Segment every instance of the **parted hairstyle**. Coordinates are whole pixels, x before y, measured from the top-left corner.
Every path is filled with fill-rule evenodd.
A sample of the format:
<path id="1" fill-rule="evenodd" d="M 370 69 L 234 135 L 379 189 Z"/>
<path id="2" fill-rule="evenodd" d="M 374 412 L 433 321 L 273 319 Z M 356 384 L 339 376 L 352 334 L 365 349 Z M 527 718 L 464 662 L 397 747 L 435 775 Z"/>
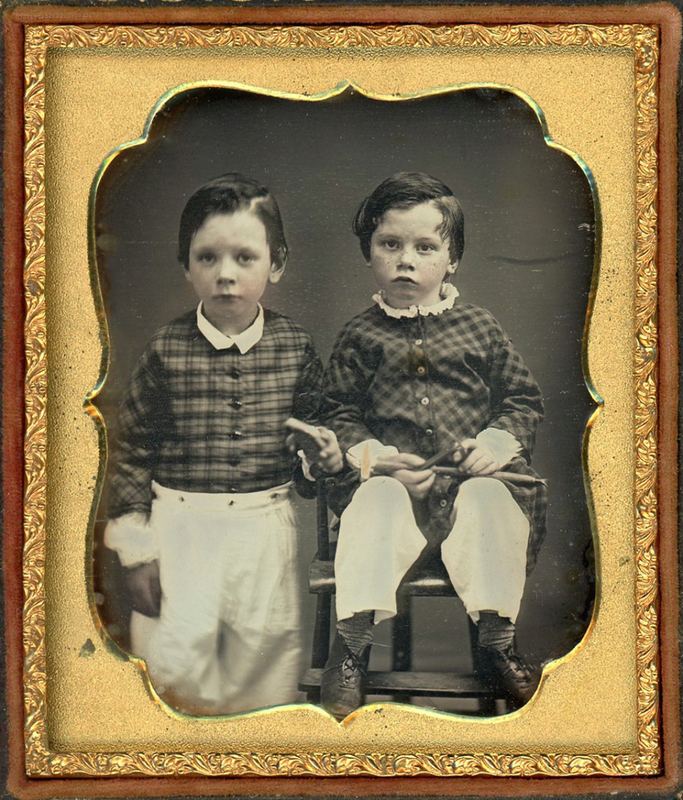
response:
<path id="1" fill-rule="evenodd" d="M 272 263 L 278 268 L 285 267 L 288 251 L 281 215 L 276 200 L 269 190 L 256 181 L 238 173 L 232 172 L 219 176 L 200 187 L 189 199 L 182 213 L 179 227 L 178 246 L 178 261 L 184 266 L 185 270 L 189 270 L 189 255 L 192 238 L 208 217 L 214 214 L 229 214 L 246 209 L 255 214 L 265 227 Z"/>
<path id="2" fill-rule="evenodd" d="M 442 224 L 438 229 L 444 241 L 448 240 L 451 263 L 459 263 L 464 250 L 464 215 L 460 204 L 449 187 L 439 180 L 425 173 L 417 172 L 399 172 L 382 181 L 375 189 L 360 205 L 353 219 L 352 226 L 353 233 L 359 238 L 361 250 L 366 260 L 370 260 L 370 247 L 372 235 L 378 226 L 384 214 L 391 209 L 406 209 L 425 202 L 433 201 L 442 214 L 443 220 Z"/>

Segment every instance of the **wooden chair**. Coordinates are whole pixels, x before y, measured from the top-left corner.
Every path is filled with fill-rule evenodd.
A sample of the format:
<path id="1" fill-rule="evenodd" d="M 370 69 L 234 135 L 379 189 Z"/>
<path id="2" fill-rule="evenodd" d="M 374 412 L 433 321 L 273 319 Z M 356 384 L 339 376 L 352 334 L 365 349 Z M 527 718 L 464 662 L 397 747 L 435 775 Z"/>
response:
<path id="1" fill-rule="evenodd" d="M 412 629 L 411 606 L 412 598 L 418 596 L 456 596 L 443 564 L 438 559 L 409 573 L 399 588 L 397 596 L 397 615 L 393 618 L 392 639 L 392 670 L 388 672 L 368 672 L 365 691 L 369 695 L 389 695 L 394 701 L 403 702 L 417 696 L 479 699 L 479 713 L 484 716 L 496 715 L 496 697 L 476 675 L 438 672 L 417 672 L 412 670 Z M 324 481 L 318 482 L 317 509 L 317 538 L 318 550 L 309 570 L 309 592 L 317 596 L 311 667 L 304 675 L 299 685 L 300 690 L 306 692 L 308 701 L 318 703 L 320 699 L 320 684 L 330 645 L 332 596 L 335 592 L 334 561 L 335 543 L 330 543 L 328 514 Z M 477 626 L 468 618 L 472 658 L 475 670 L 479 661 Z"/>

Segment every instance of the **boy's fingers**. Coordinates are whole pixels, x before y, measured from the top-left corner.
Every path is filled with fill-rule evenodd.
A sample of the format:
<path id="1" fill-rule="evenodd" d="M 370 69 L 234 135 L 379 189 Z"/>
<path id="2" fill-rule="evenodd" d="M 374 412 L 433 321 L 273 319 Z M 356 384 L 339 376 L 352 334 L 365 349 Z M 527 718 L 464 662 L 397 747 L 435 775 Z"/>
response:
<path id="1" fill-rule="evenodd" d="M 470 452 L 478 446 L 474 439 L 465 439 L 460 443 L 460 447 L 453 453 L 453 460 L 455 463 L 462 464 L 464 460 L 468 457 Z"/>
<path id="2" fill-rule="evenodd" d="M 483 468 L 479 474 L 484 475 L 488 475 L 493 474 L 499 470 L 499 464 L 494 462 L 490 464 Z"/>
<path id="3" fill-rule="evenodd" d="M 428 493 L 432 486 L 436 477 L 435 473 L 431 473 L 430 477 L 426 480 L 417 485 L 413 485 L 411 488 L 413 495 L 419 499 L 423 499 Z"/>
<path id="4" fill-rule="evenodd" d="M 406 482 L 416 486 L 426 481 L 434 475 L 433 471 L 428 469 L 428 470 L 417 471 L 409 470 L 402 470 L 400 471 L 403 478 Z"/>
<path id="5" fill-rule="evenodd" d="M 414 454 L 406 453 L 399 453 L 396 458 L 402 462 L 405 466 L 413 468 L 418 467 L 425 463 L 425 459 L 421 457 Z"/>
<path id="6" fill-rule="evenodd" d="M 436 478 L 436 474 L 432 472 L 431 472 L 430 476 L 423 482 L 422 487 L 426 490 L 427 490 L 431 487 L 434 482 Z"/>
<path id="7" fill-rule="evenodd" d="M 405 469 L 406 464 L 396 458 L 388 458 L 384 459 L 378 459 L 375 463 L 373 470 L 376 473 L 380 474 L 384 473 L 385 474 L 394 472 Z"/>
<path id="8" fill-rule="evenodd" d="M 323 427 L 319 427 L 318 430 L 322 438 L 327 445 L 337 445 L 337 439 L 336 434 L 331 430 Z"/>
<path id="9" fill-rule="evenodd" d="M 482 460 L 482 454 L 480 453 L 473 452 L 462 462 L 461 467 L 464 471 L 472 472 L 475 468 L 478 463 Z"/>
<path id="10" fill-rule="evenodd" d="M 480 448 L 478 448 L 472 451 L 462 463 L 462 468 L 468 471 L 472 471 L 476 467 L 481 468 L 486 464 L 493 463 L 495 460 L 492 454 L 488 449 Z"/>
<path id="11" fill-rule="evenodd" d="M 428 482 L 431 485 L 435 478 L 435 473 L 430 469 L 413 473 L 410 473 L 414 475 L 414 483 L 418 485 Z"/>

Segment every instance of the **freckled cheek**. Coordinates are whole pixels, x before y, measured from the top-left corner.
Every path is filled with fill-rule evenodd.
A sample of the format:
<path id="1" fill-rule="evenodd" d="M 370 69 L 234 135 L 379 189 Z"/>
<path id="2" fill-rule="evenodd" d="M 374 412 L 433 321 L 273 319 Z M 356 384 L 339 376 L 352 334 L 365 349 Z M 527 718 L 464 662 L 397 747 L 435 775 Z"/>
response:
<path id="1" fill-rule="evenodd" d="M 372 259 L 371 264 L 372 267 L 379 272 L 386 273 L 390 271 L 392 267 L 392 258 L 385 256 L 380 256 Z"/>

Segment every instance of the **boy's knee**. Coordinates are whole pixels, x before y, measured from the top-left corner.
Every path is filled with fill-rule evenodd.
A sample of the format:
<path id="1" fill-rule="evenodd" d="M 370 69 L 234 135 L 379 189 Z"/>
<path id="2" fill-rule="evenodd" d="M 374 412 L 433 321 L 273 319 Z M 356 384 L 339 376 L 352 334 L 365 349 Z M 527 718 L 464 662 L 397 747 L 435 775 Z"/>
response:
<path id="1" fill-rule="evenodd" d="M 406 504 L 411 505 L 410 496 L 406 488 L 401 482 L 394 478 L 389 476 L 375 476 L 362 483 L 356 493 L 356 497 L 360 496 L 373 502 L 388 506 L 387 511 L 390 509 L 392 504 Z"/>
<path id="2" fill-rule="evenodd" d="M 502 481 L 494 478 L 482 477 L 478 477 L 469 479 L 461 484 L 457 494 L 456 504 L 461 504 L 465 502 L 469 504 L 475 504 L 485 508 L 506 498 L 512 497 L 509 491 Z"/>
<path id="3" fill-rule="evenodd" d="M 483 502 L 487 502 L 498 497 L 503 497 L 510 494 L 510 492 L 505 484 L 496 478 L 471 478 L 460 485 L 458 492 L 458 497 Z"/>

